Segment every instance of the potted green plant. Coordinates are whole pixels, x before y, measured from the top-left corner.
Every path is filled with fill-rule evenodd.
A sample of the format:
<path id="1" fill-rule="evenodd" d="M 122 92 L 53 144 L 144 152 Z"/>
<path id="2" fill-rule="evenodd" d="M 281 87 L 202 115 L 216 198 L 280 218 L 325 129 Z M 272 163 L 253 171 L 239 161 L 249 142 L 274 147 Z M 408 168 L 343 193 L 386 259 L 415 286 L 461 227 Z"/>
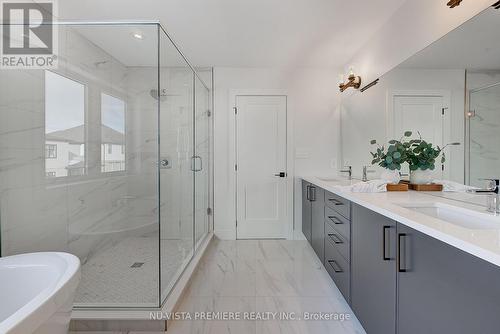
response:
<path id="1" fill-rule="evenodd" d="M 387 150 L 384 145 L 379 145 L 375 139 L 370 142 L 373 145 L 377 145 L 376 151 L 371 153 L 373 159 L 371 164 L 377 164 L 386 170 L 381 177 L 384 179 L 388 180 L 395 184 L 399 183 L 400 179 L 400 175 L 401 165 L 407 161 L 407 151 L 411 144 L 402 141 L 404 137 L 411 137 L 411 132 L 407 131 L 400 140 L 390 140 L 388 143 Z"/>
<path id="2" fill-rule="evenodd" d="M 441 165 L 446 159 L 444 150 L 447 146 L 454 145 L 460 145 L 460 143 L 450 143 L 441 148 L 430 143 L 422 139 L 422 136 L 418 133 L 419 139 L 411 139 L 412 131 L 406 131 L 400 140 L 390 140 L 387 149 L 383 146 L 377 144 L 376 140 L 371 141 L 371 145 L 378 145 L 376 152 L 371 152 L 373 159 L 371 164 L 377 164 L 382 167 L 391 171 L 397 171 L 401 170 L 401 165 L 405 162 L 409 164 L 410 174 L 410 182 L 414 184 L 427 184 L 432 182 L 433 176 L 432 172 L 436 166 L 436 160 L 440 157 Z"/>
<path id="3" fill-rule="evenodd" d="M 410 182 L 413 184 L 428 184 L 432 182 L 433 178 L 433 172 L 436 167 L 436 162 L 438 159 L 442 165 L 446 160 L 444 149 L 448 146 L 453 145 L 460 145 L 460 143 L 450 143 L 441 148 L 438 146 L 423 140 L 421 135 L 418 131 L 419 139 L 413 139 L 407 153 L 407 161 L 409 165 L 410 173 Z"/>

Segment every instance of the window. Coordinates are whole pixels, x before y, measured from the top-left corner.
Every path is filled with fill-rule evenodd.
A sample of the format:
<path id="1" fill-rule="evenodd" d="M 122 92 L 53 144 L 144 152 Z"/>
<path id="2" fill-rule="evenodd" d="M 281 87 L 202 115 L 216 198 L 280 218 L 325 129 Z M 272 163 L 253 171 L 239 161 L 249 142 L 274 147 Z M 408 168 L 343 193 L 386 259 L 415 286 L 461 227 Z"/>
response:
<path id="1" fill-rule="evenodd" d="M 108 172 L 125 171 L 125 147 L 126 143 L 125 138 L 125 112 L 126 106 L 124 101 L 120 99 L 103 93 L 101 96 L 101 172 Z"/>
<path id="2" fill-rule="evenodd" d="M 73 175 L 85 175 L 85 125 L 84 121 L 85 117 L 85 85 L 50 71 L 45 71 L 45 149 L 46 153 L 45 168 L 45 173 L 47 177 L 61 177 Z"/>
<path id="3" fill-rule="evenodd" d="M 45 147 L 45 155 L 46 159 L 57 159 L 57 145 L 55 144 L 46 144 Z"/>

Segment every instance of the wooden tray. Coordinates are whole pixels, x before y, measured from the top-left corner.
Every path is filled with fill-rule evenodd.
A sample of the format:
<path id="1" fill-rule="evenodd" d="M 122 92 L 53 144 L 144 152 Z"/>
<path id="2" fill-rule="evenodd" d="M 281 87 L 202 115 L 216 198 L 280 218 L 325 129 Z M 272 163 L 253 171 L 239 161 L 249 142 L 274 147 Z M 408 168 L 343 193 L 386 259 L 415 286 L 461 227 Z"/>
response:
<path id="1" fill-rule="evenodd" d="M 416 191 L 441 191 L 443 190 L 443 186 L 440 184 L 409 184 L 409 188 Z"/>
<path id="2" fill-rule="evenodd" d="M 388 193 L 389 191 L 393 192 L 398 191 L 408 191 L 409 187 L 408 188 L 408 184 L 402 183 L 398 183 L 400 184 L 388 184 L 386 185 Z"/>

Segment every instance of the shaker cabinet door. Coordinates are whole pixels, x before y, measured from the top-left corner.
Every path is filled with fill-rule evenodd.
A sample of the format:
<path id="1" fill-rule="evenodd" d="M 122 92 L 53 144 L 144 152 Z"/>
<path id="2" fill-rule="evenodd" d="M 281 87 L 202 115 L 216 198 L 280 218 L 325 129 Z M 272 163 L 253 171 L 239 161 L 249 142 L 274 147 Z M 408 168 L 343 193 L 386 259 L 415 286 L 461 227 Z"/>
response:
<path id="1" fill-rule="evenodd" d="M 363 207 L 353 203 L 351 217 L 352 232 L 351 241 L 351 306 L 367 333 L 372 334 L 394 334 L 396 327 L 396 282 L 397 276 L 395 263 L 396 259 L 396 222 Z"/>
<path id="2" fill-rule="evenodd" d="M 312 210 L 312 227 L 311 232 L 312 246 L 322 263 L 324 262 L 324 190 L 315 186 L 311 186 Z"/>
<path id="3" fill-rule="evenodd" d="M 310 190 L 311 184 L 305 181 L 302 181 L 302 231 L 305 237 L 311 245 L 311 211 Z"/>
<path id="4" fill-rule="evenodd" d="M 444 333 L 463 334 L 477 333 L 482 334 L 495 334 L 500 332 L 500 268 L 431 237 L 398 223 L 399 254 L 397 267 L 398 271 L 398 334 L 440 334 Z"/>

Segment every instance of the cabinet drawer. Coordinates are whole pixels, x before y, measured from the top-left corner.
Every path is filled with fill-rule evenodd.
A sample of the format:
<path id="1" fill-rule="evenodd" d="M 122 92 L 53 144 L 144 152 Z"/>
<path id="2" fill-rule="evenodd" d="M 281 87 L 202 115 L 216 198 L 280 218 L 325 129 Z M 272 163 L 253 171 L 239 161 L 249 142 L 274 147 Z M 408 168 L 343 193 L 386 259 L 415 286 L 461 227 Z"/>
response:
<path id="1" fill-rule="evenodd" d="M 329 207 L 327 205 L 325 208 L 325 221 L 332 227 L 350 241 L 350 220 L 347 219 Z"/>
<path id="2" fill-rule="evenodd" d="M 329 242 L 325 242 L 325 267 L 327 271 L 333 280 L 340 291 L 348 302 L 350 297 L 349 295 L 350 269 L 349 264 L 337 251 L 333 245 Z"/>
<path id="3" fill-rule="evenodd" d="M 350 253 L 349 240 L 340 233 L 333 228 L 330 224 L 326 223 L 325 226 L 325 246 L 328 242 L 332 246 L 348 261 L 350 260 Z"/>
<path id="4" fill-rule="evenodd" d="M 344 198 L 329 192 L 325 192 L 325 203 L 326 205 L 342 215 L 344 217 L 348 219 L 350 219 L 350 202 L 346 199 Z"/>

